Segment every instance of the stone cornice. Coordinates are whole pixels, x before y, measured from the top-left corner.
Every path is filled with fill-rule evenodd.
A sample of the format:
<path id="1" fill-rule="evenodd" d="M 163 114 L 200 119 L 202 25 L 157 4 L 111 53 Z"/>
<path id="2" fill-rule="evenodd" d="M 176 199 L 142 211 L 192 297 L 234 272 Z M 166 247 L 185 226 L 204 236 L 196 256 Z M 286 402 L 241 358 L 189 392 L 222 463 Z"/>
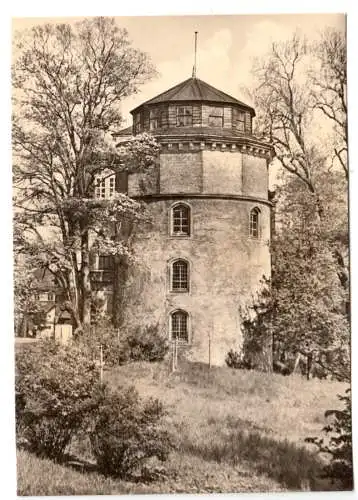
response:
<path id="1" fill-rule="evenodd" d="M 234 137 L 230 136 L 224 137 L 212 135 L 208 135 L 202 136 L 193 134 L 185 136 L 163 135 L 156 137 L 161 147 L 161 152 L 179 152 L 207 150 L 214 151 L 237 152 L 272 159 L 274 155 L 274 150 L 271 144 L 251 136 L 240 136 Z"/>
<path id="2" fill-rule="evenodd" d="M 267 199 L 265 199 L 247 195 L 225 194 L 217 193 L 174 193 L 158 193 L 154 194 L 145 194 L 138 196 L 132 196 L 132 198 L 139 200 L 143 200 L 148 202 L 152 201 L 156 201 L 170 199 L 174 200 L 179 199 L 213 199 L 231 200 L 250 201 L 256 203 L 264 204 L 271 207 L 273 203 Z"/>

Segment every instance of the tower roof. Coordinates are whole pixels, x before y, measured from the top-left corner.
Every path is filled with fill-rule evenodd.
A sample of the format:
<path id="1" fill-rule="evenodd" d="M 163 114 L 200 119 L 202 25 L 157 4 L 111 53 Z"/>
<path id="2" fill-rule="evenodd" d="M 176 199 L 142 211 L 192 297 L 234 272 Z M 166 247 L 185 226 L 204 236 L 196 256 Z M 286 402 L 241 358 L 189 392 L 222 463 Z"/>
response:
<path id="1" fill-rule="evenodd" d="M 195 101 L 200 101 L 220 103 L 231 104 L 235 104 L 245 108 L 251 112 L 254 117 L 255 113 L 253 108 L 229 95 L 217 89 L 205 82 L 197 78 L 192 77 L 178 84 L 164 92 L 138 106 L 130 112 L 132 113 L 141 106 L 146 105 L 158 104 L 166 102 Z"/>

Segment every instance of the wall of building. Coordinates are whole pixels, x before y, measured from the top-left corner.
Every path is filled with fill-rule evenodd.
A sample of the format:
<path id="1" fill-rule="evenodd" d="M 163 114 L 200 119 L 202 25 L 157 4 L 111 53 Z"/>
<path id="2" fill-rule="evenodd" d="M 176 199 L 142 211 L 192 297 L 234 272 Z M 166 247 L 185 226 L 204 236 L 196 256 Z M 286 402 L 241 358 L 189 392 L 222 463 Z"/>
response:
<path id="1" fill-rule="evenodd" d="M 241 340 L 239 307 L 250 304 L 263 276 L 269 276 L 270 268 L 269 238 L 270 234 L 270 209 L 268 205 L 241 200 L 202 198 L 186 198 L 192 209 L 192 235 L 187 238 L 179 238 L 170 236 L 170 208 L 174 200 L 167 199 L 151 202 L 149 207 L 153 218 L 152 224 L 136 231 L 133 247 L 137 262 L 132 266 L 131 275 L 126 285 L 125 326 L 129 328 L 135 325 L 148 325 L 158 323 L 162 333 L 169 336 L 169 316 L 171 311 L 180 308 L 188 312 L 190 319 L 190 333 L 191 355 L 194 360 L 206 361 L 208 356 L 208 334 L 212 335 L 212 361 L 215 365 L 224 363 L 225 357 L 230 348 L 240 349 Z M 170 260 L 182 257 L 190 262 L 190 291 L 186 293 L 170 293 L 169 272 Z M 261 240 L 249 238 L 249 212 L 255 205 L 261 210 Z"/>

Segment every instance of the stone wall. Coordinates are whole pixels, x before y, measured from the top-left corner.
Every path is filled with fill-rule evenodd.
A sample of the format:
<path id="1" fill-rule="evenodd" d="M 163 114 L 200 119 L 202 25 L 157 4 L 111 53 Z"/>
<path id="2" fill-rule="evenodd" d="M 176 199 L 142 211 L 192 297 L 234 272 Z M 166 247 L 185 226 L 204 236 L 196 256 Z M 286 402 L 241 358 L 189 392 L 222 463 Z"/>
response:
<path id="1" fill-rule="evenodd" d="M 229 348 L 239 349 L 241 341 L 239 307 L 249 305 L 260 284 L 263 275 L 268 277 L 270 273 L 269 237 L 270 233 L 270 207 L 263 203 L 253 203 L 243 200 L 186 198 L 192 209 L 192 236 L 185 238 L 170 237 L 170 209 L 174 200 L 169 199 L 150 202 L 149 206 L 153 219 L 152 224 L 137 230 L 133 243 L 134 250 L 137 261 L 132 268 L 130 277 L 126 285 L 125 327 L 158 323 L 162 333 L 169 336 L 169 316 L 171 311 L 180 308 L 188 312 L 190 319 L 190 342 L 192 359 L 208 361 L 208 334 L 212 335 L 212 363 L 223 364 Z M 186 293 L 170 293 L 169 272 L 170 261 L 176 258 L 186 258 L 190 265 L 190 291 Z M 249 212 L 254 206 L 258 206 L 261 212 L 261 240 L 249 238 Z"/>

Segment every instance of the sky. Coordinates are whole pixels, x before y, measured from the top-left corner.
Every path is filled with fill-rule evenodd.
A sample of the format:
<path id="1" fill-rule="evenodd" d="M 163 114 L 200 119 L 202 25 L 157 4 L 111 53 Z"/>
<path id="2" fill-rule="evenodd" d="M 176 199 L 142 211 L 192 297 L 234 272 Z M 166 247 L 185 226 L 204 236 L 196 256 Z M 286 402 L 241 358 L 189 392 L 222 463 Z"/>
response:
<path id="1" fill-rule="evenodd" d="M 191 76 L 194 60 L 194 32 L 198 30 L 197 67 L 197 77 L 209 83 L 215 87 L 249 104 L 249 100 L 242 87 L 250 87 L 251 77 L 250 71 L 254 58 L 265 56 L 272 42 L 289 39 L 297 30 L 311 40 L 319 36 L 320 31 L 330 26 L 345 30 L 345 16 L 341 14 L 287 14 L 282 15 L 171 16 L 135 17 L 116 17 L 118 25 L 127 29 L 134 47 L 146 52 L 151 59 L 159 74 L 156 78 L 142 86 L 139 93 L 122 102 L 123 126 L 131 125 L 130 111 L 143 102 L 166 90 Z M 13 31 L 23 29 L 46 22 L 74 22 L 80 18 L 53 18 L 13 18 Z"/>

